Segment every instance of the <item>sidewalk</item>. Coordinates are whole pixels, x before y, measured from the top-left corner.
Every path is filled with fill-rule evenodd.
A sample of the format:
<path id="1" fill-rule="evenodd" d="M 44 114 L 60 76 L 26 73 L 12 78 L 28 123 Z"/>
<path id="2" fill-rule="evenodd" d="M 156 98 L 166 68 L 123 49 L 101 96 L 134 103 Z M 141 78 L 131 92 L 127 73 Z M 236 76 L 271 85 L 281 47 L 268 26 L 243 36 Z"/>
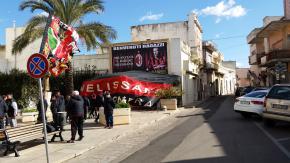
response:
<path id="1" fill-rule="evenodd" d="M 114 126 L 114 129 L 106 129 L 102 126 L 95 124 L 93 119 L 87 120 L 84 125 L 84 139 L 80 142 L 77 141 L 73 144 L 66 143 L 66 141 L 62 142 L 57 142 L 49 143 L 49 150 L 50 162 L 54 163 L 59 162 L 63 162 L 70 159 L 82 154 L 92 149 L 100 147 L 115 141 L 131 133 L 137 132 L 150 125 L 168 117 L 176 114 L 183 110 L 183 107 L 178 109 L 174 111 L 131 111 L 131 124 L 129 125 Z M 46 163 L 45 146 L 46 145 L 42 144 L 20 151 L 20 157 L 16 158 L 13 153 L 12 155 L 5 157 L 0 157 L 0 162 L 11 163 L 17 163 L 21 162 L 26 163 L 26 162 L 33 163 Z M 70 127 L 69 125 L 65 127 L 66 131 L 63 134 L 65 140 L 70 140 Z"/>

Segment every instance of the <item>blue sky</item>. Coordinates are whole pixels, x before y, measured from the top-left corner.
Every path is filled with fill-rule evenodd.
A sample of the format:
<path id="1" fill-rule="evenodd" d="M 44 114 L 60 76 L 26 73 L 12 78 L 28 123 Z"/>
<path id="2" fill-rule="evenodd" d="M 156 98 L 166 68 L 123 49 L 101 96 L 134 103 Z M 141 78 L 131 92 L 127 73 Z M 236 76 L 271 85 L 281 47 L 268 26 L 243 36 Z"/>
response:
<path id="1" fill-rule="evenodd" d="M 203 40 L 212 40 L 218 45 L 218 49 L 224 54 L 226 60 L 236 60 L 239 67 L 247 67 L 249 50 L 246 40 L 246 36 L 253 28 L 262 26 L 262 19 L 266 16 L 283 16 L 283 0 L 199 0 L 104 0 L 105 12 L 100 15 L 91 15 L 86 18 L 85 21 L 99 21 L 114 28 L 118 33 L 118 38 L 113 42 L 126 42 L 130 41 L 130 26 L 134 25 L 156 23 L 180 21 L 187 20 L 187 14 L 193 11 L 197 12 L 199 15 L 199 20 L 203 28 Z M 16 26 L 24 26 L 25 24 L 33 14 L 31 14 L 29 10 L 23 11 L 18 11 L 20 0 L 4 1 L 0 7 L 0 44 L 5 44 L 5 28 L 13 26 L 12 25 L 13 20 L 16 20 Z"/>

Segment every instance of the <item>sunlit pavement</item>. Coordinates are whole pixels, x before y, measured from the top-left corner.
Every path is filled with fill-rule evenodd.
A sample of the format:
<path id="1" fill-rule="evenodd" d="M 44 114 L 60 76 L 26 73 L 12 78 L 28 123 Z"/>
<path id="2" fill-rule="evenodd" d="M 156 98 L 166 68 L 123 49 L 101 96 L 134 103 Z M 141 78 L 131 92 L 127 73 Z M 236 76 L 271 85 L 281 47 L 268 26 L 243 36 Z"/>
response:
<path id="1" fill-rule="evenodd" d="M 187 120 L 177 127 L 153 141 L 150 144 L 122 161 L 127 163 L 132 162 L 195 162 L 210 163 L 214 162 L 227 163 L 267 163 L 276 162 L 282 163 L 290 162 L 289 154 L 290 148 L 290 125 L 281 123 L 271 129 L 263 126 L 261 119 L 257 118 L 245 119 L 240 115 L 233 111 L 233 97 L 220 97 L 211 104 L 204 106 L 202 110 L 194 115 L 189 116 Z"/>

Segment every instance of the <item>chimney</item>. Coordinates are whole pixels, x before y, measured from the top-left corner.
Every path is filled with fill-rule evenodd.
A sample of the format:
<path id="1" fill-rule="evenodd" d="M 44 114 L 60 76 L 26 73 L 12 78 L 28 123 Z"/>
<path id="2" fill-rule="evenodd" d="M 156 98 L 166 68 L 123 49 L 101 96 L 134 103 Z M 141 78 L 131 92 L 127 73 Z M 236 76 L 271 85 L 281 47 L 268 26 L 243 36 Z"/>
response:
<path id="1" fill-rule="evenodd" d="M 284 0 L 284 16 L 286 20 L 290 20 L 290 0 Z"/>

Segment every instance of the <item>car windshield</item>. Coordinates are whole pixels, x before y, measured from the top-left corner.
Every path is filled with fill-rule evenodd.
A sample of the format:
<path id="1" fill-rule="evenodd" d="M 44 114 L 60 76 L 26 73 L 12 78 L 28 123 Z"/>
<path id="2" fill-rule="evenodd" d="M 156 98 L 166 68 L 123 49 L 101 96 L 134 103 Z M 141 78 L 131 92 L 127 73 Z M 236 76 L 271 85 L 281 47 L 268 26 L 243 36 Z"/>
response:
<path id="1" fill-rule="evenodd" d="M 257 91 L 259 92 L 252 92 L 245 95 L 244 97 L 249 97 L 258 98 L 262 98 L 266 96 L 267 92 L 263 92 Z"/>
<path id="2" fill-rule="evenodd" d="M 270 91 L 267 97 L 269 98 L 278 99 L 290 100 L 290 86 L 274 86 Z"/>

